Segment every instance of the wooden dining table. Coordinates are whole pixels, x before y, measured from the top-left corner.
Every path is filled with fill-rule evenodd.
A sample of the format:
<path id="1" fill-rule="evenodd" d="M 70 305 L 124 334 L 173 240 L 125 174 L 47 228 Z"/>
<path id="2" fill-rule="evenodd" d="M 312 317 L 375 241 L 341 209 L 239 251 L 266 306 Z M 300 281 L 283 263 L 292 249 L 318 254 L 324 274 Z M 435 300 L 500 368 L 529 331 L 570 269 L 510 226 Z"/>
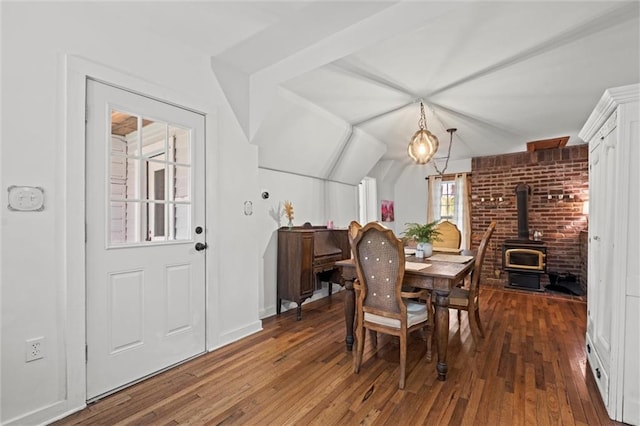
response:
<path id="1" fill-rule="evenodd" d="M 474 256 L 465 256 L 465 262 L 457 261 L 450 261 L 432 260 L 441 257 L 419 259 L 412 255 L 407 257 L 405 261 L 414 264 L 419 262 L 430 265 L 422 270 L 405 269 L 403 285 L 430 290 L 435 299 L 435 331 L 437 342 L 437 363 L 436 367 L 439 380 L 445 381 L 448 369 L 447 360 L 448 339 L 449 331 L 449 294 L 452 288 L 464 280 L 466 276 L 470 274 L 474 267 Z M 355 297 L 353 283 L 357 276 L 354 259 L 346 259 L 336 262 L 336 266 L 340 267 L 346 293 L 344 301 L 344 305 L 346 332 L 346 344 L 347 350 L 352 351 L 354 340 Z"/>

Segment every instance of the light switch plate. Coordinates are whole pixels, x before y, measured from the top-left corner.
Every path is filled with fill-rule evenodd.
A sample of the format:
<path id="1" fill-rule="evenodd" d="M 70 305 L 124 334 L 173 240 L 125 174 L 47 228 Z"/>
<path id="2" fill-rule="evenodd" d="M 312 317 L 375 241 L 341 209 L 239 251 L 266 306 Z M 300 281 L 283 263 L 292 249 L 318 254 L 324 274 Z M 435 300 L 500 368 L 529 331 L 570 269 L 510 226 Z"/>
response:
<path id="1" fill-rule="evenodd" d="M 22 186 L 17 186 L 13 185 L 13 186 L 8 187 L 8 210 L 25 212 L 30 211 L 40 211 L 44 210 L 44 191 L 42 187 Z"/>

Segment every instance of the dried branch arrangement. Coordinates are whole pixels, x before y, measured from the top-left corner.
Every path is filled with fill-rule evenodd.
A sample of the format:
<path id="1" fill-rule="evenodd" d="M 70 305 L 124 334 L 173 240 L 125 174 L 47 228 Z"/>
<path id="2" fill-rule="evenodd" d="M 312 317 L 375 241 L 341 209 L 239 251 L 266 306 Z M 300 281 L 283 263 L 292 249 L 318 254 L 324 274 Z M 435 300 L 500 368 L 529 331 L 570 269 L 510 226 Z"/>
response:
<path id="1" fill-rule="evenodd" d="M 289 201 L 285 201 L 284 204 L 284 214 L 287 218 L 289 221 L 289 223 L 291 226 L 294 218 L 294 211 L 292 203 Z"/>

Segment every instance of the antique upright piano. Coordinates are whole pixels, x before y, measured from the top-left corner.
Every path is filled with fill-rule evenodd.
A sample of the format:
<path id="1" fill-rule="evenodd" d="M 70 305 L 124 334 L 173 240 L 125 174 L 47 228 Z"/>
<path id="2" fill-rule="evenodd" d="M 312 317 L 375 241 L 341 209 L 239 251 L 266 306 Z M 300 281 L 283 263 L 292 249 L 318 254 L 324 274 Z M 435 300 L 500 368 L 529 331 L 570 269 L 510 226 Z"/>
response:
<path id="1" fill-rule="evenodd" d="M 329 229 L 325 226 L 313 226 L 307 222 L 303 226 L 290 228 L 282 226 L 278 231 L 277 288 L 277 314 L 281 313 L 282 299 L 295 302 L 297 306 L 297 320 L 302 318 L 301 305 L 305 300 L 313 295 L 314 290 L 320 287 L 322 281 L 328 282 L 329 295 L 331 295 L 333 282 L 338 283 L 343 282 L 339 271 L 334 262 L 350 257 L 350 248 L 346 229 Z"/>

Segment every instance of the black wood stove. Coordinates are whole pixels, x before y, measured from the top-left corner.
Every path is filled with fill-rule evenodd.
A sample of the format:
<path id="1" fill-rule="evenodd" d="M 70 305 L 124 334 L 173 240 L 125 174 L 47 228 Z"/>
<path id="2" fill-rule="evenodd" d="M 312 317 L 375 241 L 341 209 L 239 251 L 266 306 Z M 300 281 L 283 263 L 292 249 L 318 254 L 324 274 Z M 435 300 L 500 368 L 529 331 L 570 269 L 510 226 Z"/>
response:
<path id="1" fill-rule="evenodd" d="M 531 192 L 530 187 L 526 184 L 522 183 L 516 186 L 516 194 L 518 221 L 518 238 L 504 241 L 502 253 L 502 261 L 504 270 L 508 272 L 508 280 L 507 287 L 524 289 L 538 291 L 543 291 L 539 281 L 542 274 L 546 273 L 546 247 L 543 241 L 537 240 L 531 240 L 529 237 L 528 218 L 528 197 Z"/>

